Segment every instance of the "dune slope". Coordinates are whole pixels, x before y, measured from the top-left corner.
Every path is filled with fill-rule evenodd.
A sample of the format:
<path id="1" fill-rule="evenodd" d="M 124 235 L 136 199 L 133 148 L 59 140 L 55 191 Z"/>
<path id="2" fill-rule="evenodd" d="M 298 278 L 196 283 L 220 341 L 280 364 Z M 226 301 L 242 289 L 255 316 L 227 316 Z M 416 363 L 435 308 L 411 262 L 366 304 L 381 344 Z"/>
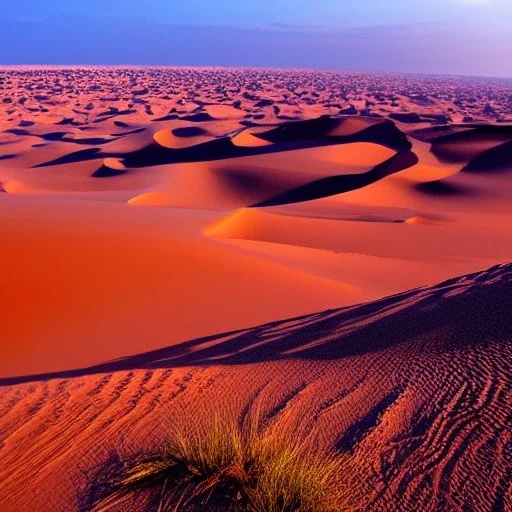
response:
<path id="1" fill-rule="evenodd" d="M 342 457 L 347 511 L 505 512 L 512 509 L 511 267 L 512 255 L 512 120 L 510 116 L 511 80 L 274 70 L 160 68 L 0 68 L 0 512 L 90 512 L 104 489 L 97 479 L 124 453 L 148 453 L 162 445 L 168 423 L 197 424 L 218 413 L 239 415 L 260 404 L 263 424 L 291 436 L 310 431 L 320 446 L 335 448 Z M 128 500 L 119 512 L 145 510 L 138 498 Z"/>
<path id="2" fill-rule="evenodd" d="M 512 295 L 512 263 L 447 281 L 433 287 L 414 290 L 362 305 L 271 323 L 261 327 L 212 336 L 77 371 L 1 380 L 0 456 L 4 462 L 0 488 L 2 510 L 44 510 L 50 503 L 53 510 L 89 510 L 95 473 L 124 438 L 134 451 L 150 450 L 164 435 L 163 423 L 169 416 L 180 421 L 201 421 L 202 415 L 231 410 L 239 412 L 257 398 L 261 400 L 265 421 L 283 429 L 300 418 L 302 424 L 315 431 L 321 443 L 334 446 L 347 457 L 345 472 L 348 510 L 480 510 L 485 511 L 508 510 L 512 497 L 510 488 L 512 435 L 509 427 L 512 410 L 512 328 L 508 319 Z"/>

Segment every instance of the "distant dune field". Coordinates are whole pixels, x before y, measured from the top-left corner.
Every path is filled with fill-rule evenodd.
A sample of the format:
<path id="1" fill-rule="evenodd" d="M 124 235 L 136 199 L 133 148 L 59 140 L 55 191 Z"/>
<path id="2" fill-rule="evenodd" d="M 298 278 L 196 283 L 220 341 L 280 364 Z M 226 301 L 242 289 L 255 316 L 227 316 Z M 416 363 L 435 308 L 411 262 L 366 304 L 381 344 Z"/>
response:
<path id="1" fill-rule="evenodd" d="M 445 93 L 454 79 L 405 77 L 262 70 L 53 68 L 0 70 L 0 347 L 0 512 L 95 510 L 92 490 L 97 472 L 123 441 L 144 452 L 159 444 L 164 418 L 194 422 L 219 412 L 239 415 L 256 400 L 262 403 L 264 420 L 276 430 L 300 420 L 323 447 L 332 447 L 346 457 L 346 511 L 506 511 L 512 508 L 512 321 L 510 317 L 512 301 L 512 125 L 506 116 L 512 83 L 459 79 L 456 98 Z M 118 510 L 146 510 L 130 500 Z"/>

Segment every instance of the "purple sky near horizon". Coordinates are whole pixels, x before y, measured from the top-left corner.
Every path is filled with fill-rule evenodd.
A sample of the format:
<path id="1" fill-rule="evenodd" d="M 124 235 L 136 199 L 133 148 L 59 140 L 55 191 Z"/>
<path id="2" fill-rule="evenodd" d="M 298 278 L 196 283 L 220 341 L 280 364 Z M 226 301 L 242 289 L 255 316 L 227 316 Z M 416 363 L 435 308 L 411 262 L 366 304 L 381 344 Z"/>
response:
<path id="1" fill-rule="evenodd" d="M 240 0 L 89 0 L 85 2 L 72 2 L 64 0 L 24 0 L 20 2 L 9 2 L 0 12 L 0 64 L 93 64 L 265 66 L 480 75 L 512 77 L 512 0 L 368 0 L 357 2 L 350 0 L 261 0 L 248 2 Z"/>

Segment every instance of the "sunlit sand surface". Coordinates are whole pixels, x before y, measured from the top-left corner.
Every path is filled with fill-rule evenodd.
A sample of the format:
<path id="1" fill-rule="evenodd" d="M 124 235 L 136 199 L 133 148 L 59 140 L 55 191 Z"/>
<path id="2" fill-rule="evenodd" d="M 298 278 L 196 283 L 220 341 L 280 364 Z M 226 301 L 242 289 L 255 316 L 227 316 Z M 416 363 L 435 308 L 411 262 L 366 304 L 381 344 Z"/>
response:
<path id="1" fill-rule="evenodd" d="M 194 421 L 217 410 L 241 412 L 259 396 L 267 419 L 280 425 L 300 416 L 322 443 L 348 455 L 346 483 L 350 498 L 347 510 L 405 511 L 432 510 L 506 511 L 511 506 L 512 416 L 511 342 L 512 262 L 512 125 L 506 122 L 506 102 L 512 86 L 490 81 L 484 94 L 479 81 L 461 81 L 459 98 L 448 100 L 442 79 L 424 79 L 425 100 L 417 97 L 420 78 L 282 71 L 165 69 L 78 69 L 0 70 L 0 306 L 2 313 L 0 332 L 0 511 L 87 511 L 89 478 L 124 436 L 142 450 L 159 443 L 160 421 L 168 415 Z"/>

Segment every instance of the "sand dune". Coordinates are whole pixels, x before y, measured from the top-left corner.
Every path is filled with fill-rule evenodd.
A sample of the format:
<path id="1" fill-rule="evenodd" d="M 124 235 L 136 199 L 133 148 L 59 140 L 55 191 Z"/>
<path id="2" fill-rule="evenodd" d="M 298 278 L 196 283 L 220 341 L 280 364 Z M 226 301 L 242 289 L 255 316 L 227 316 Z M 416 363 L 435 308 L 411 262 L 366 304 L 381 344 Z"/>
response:
<path id="1" fill-rule="evenodd" d="M 9 283 L 0 298 L 8 318 L 3 331 L 18 340 L 3 363 L 2 373 L 36 373 L 52 369 L 65 369 L 135 353 L 145 346 L 154 347 L 234 327 L 242 327 L 325 308 L 355 303 L 426 284 L 507 260 L 512 250 L 512 242 L 507 225 L 507 174 L 491 172 L 494 166 L 507 170 L 508 127 L 416 127 L 408 135 L 391 121 L 376 117 L 323 116 L 246 128 L 239 107 L 183 102 L 149 124 L 128 103 L 109 100 L 108 108 L 96 101 L 80 114 L 55 111 L 51 122 L 25 120 L 20 127 L 4 129 L 3 154 L 9 156 L 0 167 L 4 196 L 0 209 L 10 220 L 3 233 L 4 251 L 3 281 Z M 458 162 L 447 163 L 437 154 L 440 146 L 458 152 Z M 54 359 L 69 335 L 76 339 L 73 349 Z M 256 101 L 249 95 L 244 101 L 259 103 L 258 111 L 272 110 L 276 103 Z M 192 326 L 191 314 L 198 309 L 204 311 L 201 325 Z M 272 291 L 287 289 L 294 299 L 284 302 Z M 89 339 L 102 343 L 107 336 L 110 344 L 99 353 Z M 255 297 L 266 297 L 265 307 L 250 309 Z M 68 232 L 66 247 L 61 247 L 59 235 Z M 35 320 L 24 325 L 20 320 L 28 314 Z M 30 359 L 20 357 L 30 347 Z M 312 290 L 323 290 L 314 300 Z M 370 277 L 380 272 L 378 283 Z M 29 255 L 40 255 L 34 263 Z"/>
<path id="2" fill-rule="evenodd" d="M 427 288 L 405 293 L 360 306 L 324 312 L 221 335 L 211 336 L 80 370 L 22 378 L 2 379 L 0 430 L 3 436 L 0 452 L 9 469 L 0 482 L 1 505 L 4 509 L 31 510 L 51 506 L 53 510 L 90 510 L 95 475 L 120 439 L 125 438 L 133 450 L 148 449 L 160 440 L 162 429 L 161 418 L 172 415 L 195 421 L 216 408 L 239 411 L 259 395 L 266 420 L 285 429 L 290 417 L 300 412 L 303 421 L 318 432 L 320 442 L 334 445 L 347 456 L 345 480 L 352 508 L 367 510 L 450 510 L 454 507 L 477 510 L 506 510 L 512 498 L 508 484 L 511 404 L 509 399 L 512 383 L 510 342 L 512 334 L 508 313 L 512 288 L 512 266 L 504 265 Z M 38 476 L 26 479 L 28 472 Z"/>
<path id="3" fill-rule="evenodd" d="M 432 138 L 436 131 L 431 131 L 427 141 L 432 143 L 432 150 L 435 155 L 439 157 L 451 161 L 462 162 L 471 160 L 484 152 L 491 150 L 512 139 L 512 129 L 507 126 L 488 127 L 484 126 L 477 126 L 473 128 L 449 134 L 442 135 Z M 415 136 L 421 136 L 421 133 L 416 133 Z"/>
<path id="4" fill-rule="evenodd" d="M 4 339 L 16 338 L 16 342 L 8 346 L 0 365 L 2 374 L 38 373 L 43 369 L 64 369 L 135 353 L 148 346 L 157 347 L 172 340 L 181 340 L 237 326 L 242 327 L 302 312 L 310 312 L 336 304 L 357 301 L 359 292 L 343 283 L 316 277 L 266 261 L 199 236 L 202 227 L 212 219 L 202 212 L 192 214 L 174 209 L 134 208 L 127 205 L 97 202 L 26 198 L 7 194 L 0 206 L 1 215 L 12 218 L 3 231 L 1 280 L 6 285 L 0 293 L 0 300 L 5 317 L 2 327 Z M 290 300 L 284 302 L 272 291 L 277 287 L 290 293 Z M 324 292 L 313 301 L 305 300 L 320 287 Z M 251 303 L 263 299 L 266 304 L 261 308 L 252 308 Z M 199 324 L 193 320 L 199 311 L 203 320 Z"/>
<path id="5" fill-rule="evenodd" d="M 504 171 L 509 173 L 512 169 L 512 133 L 510 139 L 503 143 L 491 148 L 476 156 L 464 167 L 463 171 L 470 172 L 482 172 L 487 173 Z"/>
<path id="6" fill-rule="evenodd" d="M 220 411 L 240 413 L 261 400 L 265 422 L 283 431 L 300 418 L 322 446 L 335 448 L 346 457 L 347 510 L 380 512 L 455 511 L 503 512 L 512 508 L 511 480 L 511 306 L 512 268 L 512 254 L 512 128 L 504 122 L 512 89 L 504 81 L 269 70 L 72 68 L 0 70 L 0 312 L 0 512 L 82 512 L 94 510 L 95 477 L 123 442 L 142 452 L 161 443 L 163 418 L 196 423 Z M 137 503 L 128 502 L 123 511 L 139 510 Z"/>

